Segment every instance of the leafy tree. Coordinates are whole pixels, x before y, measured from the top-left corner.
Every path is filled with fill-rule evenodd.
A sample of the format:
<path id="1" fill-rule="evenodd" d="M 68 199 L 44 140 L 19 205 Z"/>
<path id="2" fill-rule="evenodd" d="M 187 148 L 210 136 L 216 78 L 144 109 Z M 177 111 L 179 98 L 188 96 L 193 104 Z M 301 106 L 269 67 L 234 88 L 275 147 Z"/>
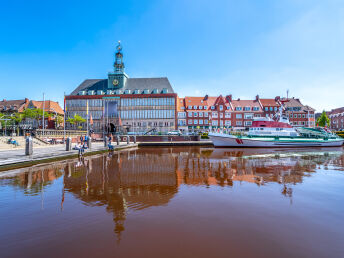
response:
<path id="1" fill-rule="evenodd" d="M 80 125 L 80 123 L 82 123 L 86 122 L 86 119 L 82 118 L 80 115 L 76 114 L 75 114 L 73 118 L 69 117 L 67 120 L 67 122 L 68 122 L 73 125 L 78 125 L 79 130 L 81 128 L 79 127 L 83 128 Z"/>
<path id="2" fill-rule="evenodd" d="M 330 124 L 330 120 L 326 114 L 326 113 L 324 110 L 321 115 L 317 120 L 317 124 L 320 126 L 324 127 L 325 126 L 329 126 Z"/>
<path id="3" fill-rule="evenodd" d="M 64 117 L 60 115 L 57 115 L 55 118 L 55 127 L 58 127 L 62 122 L 63 124 L 64 118 Z"/>

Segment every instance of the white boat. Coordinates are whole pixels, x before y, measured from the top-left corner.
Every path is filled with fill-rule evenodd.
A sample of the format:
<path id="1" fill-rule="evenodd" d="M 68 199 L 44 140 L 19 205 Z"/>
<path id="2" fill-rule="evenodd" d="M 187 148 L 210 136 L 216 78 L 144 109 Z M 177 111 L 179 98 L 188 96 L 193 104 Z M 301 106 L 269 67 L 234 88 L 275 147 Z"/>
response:
<path id="1" fill-rule="evenodd" d="M 212 140 L 215 147 L 242 147 L 240 148 L 253 147 L 262 148 L 269 147 L 338 147 L 343 145 L 344 139 L 338 136 L 325 128 L 301 128 L 297 130 L 290 125 L 288 118 L 282 115 L 282 109 L 280 108 L 279 120 L 277 121 L 270 118 L 255 118 L 250 129 L 246 135 L 233 135 L 222 132 L 210 132 L 207 136 Z"/>

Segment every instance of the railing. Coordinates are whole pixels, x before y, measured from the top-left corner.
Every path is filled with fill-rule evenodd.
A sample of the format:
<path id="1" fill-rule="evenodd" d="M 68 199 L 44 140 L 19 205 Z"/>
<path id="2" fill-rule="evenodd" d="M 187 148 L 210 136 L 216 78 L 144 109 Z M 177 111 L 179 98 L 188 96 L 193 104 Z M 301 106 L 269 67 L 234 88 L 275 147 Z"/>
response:
<path id="1" fill-rule="evenodd" d="M 42 129 L 38 129 L 37 131 L 36 129 L 36 136 L 39 137 L 64 137 L 64 132 L 66 136 L 66 137 L 70 137 L 84 135 L 88 132 L 80 130 L 62 130 L 46 129 L 44 130 L 44 134 Z"/>

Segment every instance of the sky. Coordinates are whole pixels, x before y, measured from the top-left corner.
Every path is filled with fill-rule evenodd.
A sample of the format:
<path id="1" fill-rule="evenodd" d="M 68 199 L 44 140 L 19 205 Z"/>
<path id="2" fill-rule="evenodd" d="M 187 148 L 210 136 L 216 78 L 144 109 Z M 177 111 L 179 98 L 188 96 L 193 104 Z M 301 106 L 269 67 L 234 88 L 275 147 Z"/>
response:
<path id="1" fill-rule="evenodd" d="M 175 91 L 180 96 L 212 96 L 233 94 L 233 98 L 252 99 L 258 94 L 262 98 L 285 97 L 289 89 L 289 96 L 300 98 L 304 104 L 310 105 L 320 111 L 344 106 L 344 1 L 340 0 L 211 0 L 156 0 L 66 1 L 38 1 L 2 0 L 0 11 L 0 99 L 19 99 L 26 98 L 40 100 L 45 92 L 46 99 L 57 100 L 62 104 L 64 92 L 69 95 L 84 79 L 107 78 L 107 73 L 113 69 L 115 47 L 118 40 L 122 42 L 126 72 L 130 77 L 168 77 Z"/>

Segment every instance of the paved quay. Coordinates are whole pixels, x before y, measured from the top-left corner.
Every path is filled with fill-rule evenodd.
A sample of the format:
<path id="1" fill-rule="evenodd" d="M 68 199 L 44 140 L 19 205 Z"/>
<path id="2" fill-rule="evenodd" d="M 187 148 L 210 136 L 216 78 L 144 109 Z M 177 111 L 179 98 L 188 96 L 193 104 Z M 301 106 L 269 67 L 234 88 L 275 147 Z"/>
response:
<path id="1" fill-rule="evenodd" d="M 78 156 L 78 150 L 65 151 L 65 145 L 53 145 L 55 146 L 43 147 L 37 147 L 33 149 L 33 155 L 29 156 L 25 155 L 25 149 L 20 148 L 16 149 L 6 150 L 0 150 L 0 171 L 6 170 L 11 168 L 28 166 L 31 165 L 52 161 L 59 159 L 63 159 L 74 158 Z M 104 147 L 104 143 L 102 142 L 100 143 L 92 143 L 92 148 L 85 150 L 84 155 L 90 155 L 95 154 L 106 151 L 108 147 Z M 133 148 L 137 147 L 139 145 L 136 143 L 132 143 L 128 144 L 121 141 L 120 145 L 113 144 L 114 148 L 114 152 L 122 149 Z"/>

